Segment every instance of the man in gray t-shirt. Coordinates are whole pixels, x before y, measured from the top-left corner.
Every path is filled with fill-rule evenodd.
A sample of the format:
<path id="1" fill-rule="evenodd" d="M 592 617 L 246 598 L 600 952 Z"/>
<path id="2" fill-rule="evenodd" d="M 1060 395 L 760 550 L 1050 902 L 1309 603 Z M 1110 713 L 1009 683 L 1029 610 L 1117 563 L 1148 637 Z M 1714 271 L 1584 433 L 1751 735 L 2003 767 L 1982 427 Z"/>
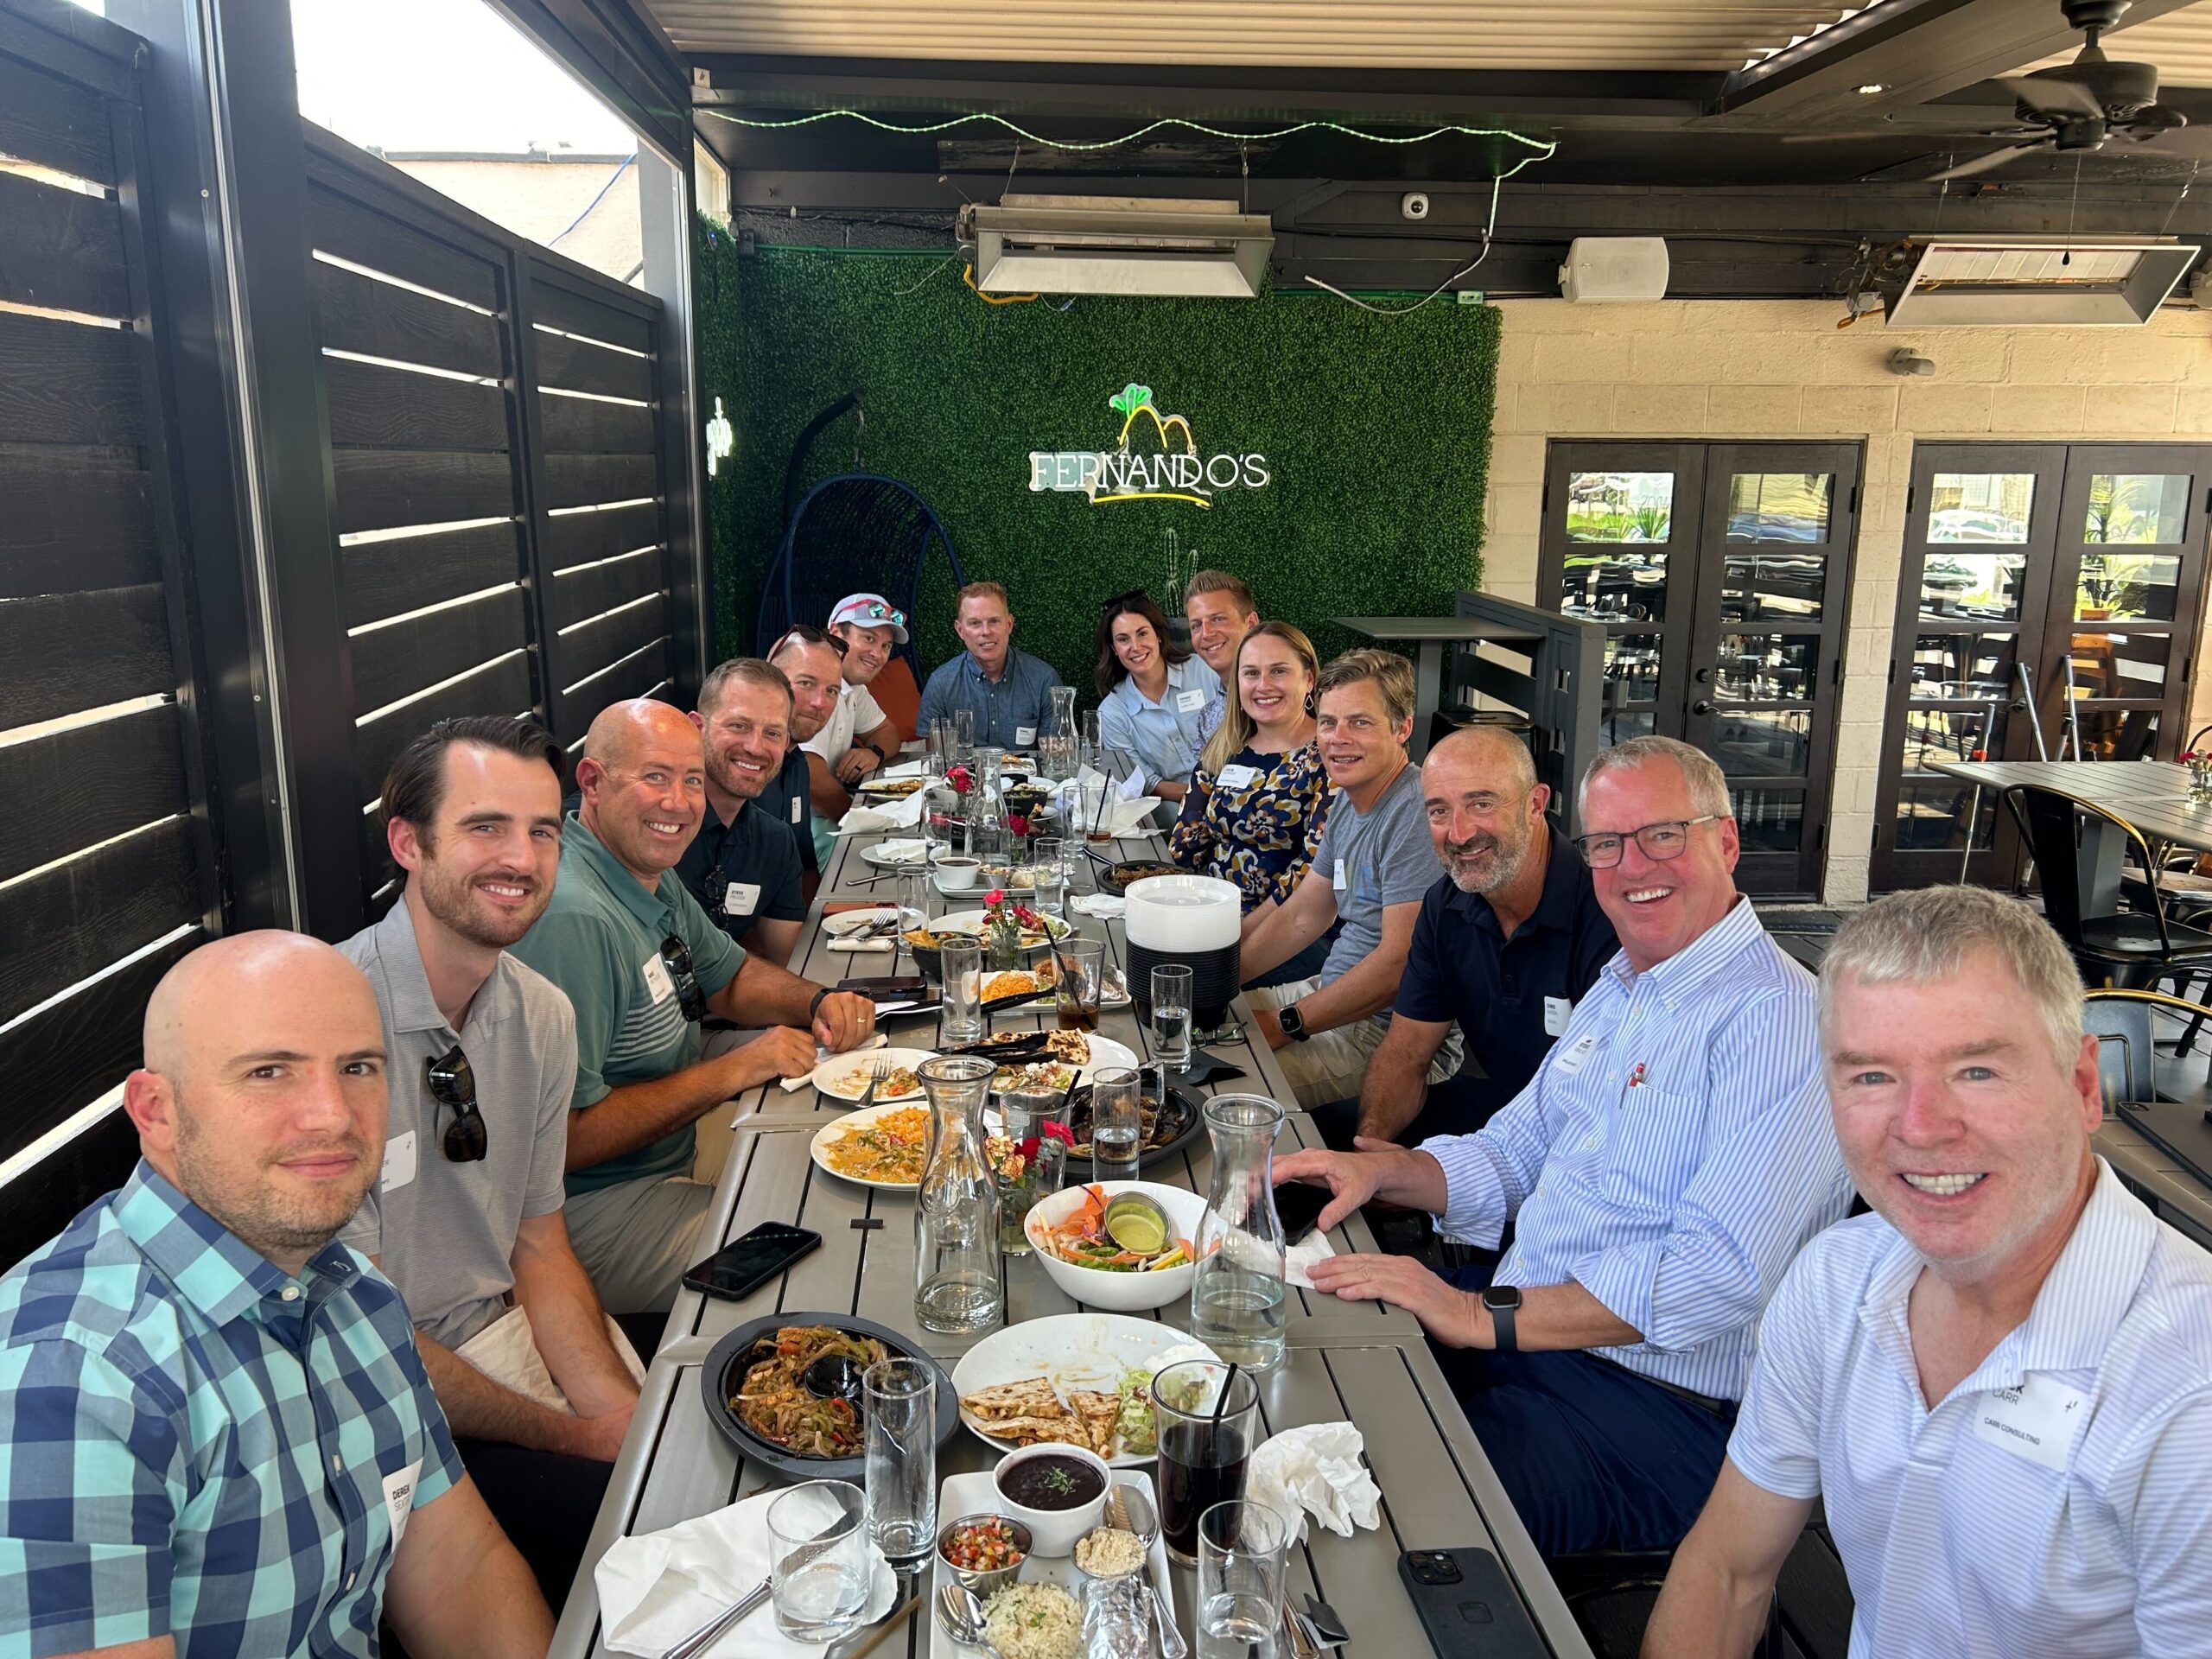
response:
<path id="1" fill-rule="evenodd" d="M 1300 1103 L 1310 1110 L 1357 1099 L 1369 1060 L 1386 1033 L 1421 900 L 1440 869 L 1425 822 L 1420 773 L 1408 756 L 1414 691 L 1412 665 L 1395 653 L 1364 648 L 1341 655 L 1324 669 L 1317 683 L 1317 741 L 1334 791 L 1313 863 L 1285 903 L 1263 905 L 1246 918 L 1241 969 L 1248 984 L 1293 957 L 1341 919 L 1343 927 L 1318 976 L 1247 992 L 1261 1030 L 1274 1050 Z M 1431 1065 L 1429 1081 L 1443 1082 L 1459 1070 L 1465 1044 L 1454 1026 Z"/>

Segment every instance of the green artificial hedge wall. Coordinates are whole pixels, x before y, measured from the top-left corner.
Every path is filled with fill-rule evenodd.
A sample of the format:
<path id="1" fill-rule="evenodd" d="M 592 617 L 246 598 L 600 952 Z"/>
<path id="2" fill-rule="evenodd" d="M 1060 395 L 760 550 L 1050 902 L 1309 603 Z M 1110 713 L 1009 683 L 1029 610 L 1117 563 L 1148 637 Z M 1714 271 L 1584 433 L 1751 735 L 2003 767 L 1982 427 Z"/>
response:
<path id="1" fill-rule="evenodd" d="M 726 652 L 749 649 L 761 582 L 781 534 L 782 477 L 798 434 L 817 412 L 856 387 L 865 401 L 859 461 L 915 488 L 944 522 L 969 579 L 995 578 L 1012 594 L 1018 644 L 1050 662 L 1090 701 L 1096 610 L 1103 598 L 1141 584 L 1179 615 L 1167 584 L 1166 531 L 1174 530 L 1185 568 L 1219 566 L 1244 576 L 1262 612 L 1305 626 L 1325 658 L 1360 641 L 1327 620 L 1340 614 L 1449 614 L 1455 589 L 1478 584 L 1500 321 L 1495 308 L 1440 300 L 1402 318 L 1372 315 L 1328 295 L 1278 294 L 1251 302 L 1099 299 L 989 305 L 944 255 L 762 248 L 740 259 L 725 229 L 702 225 L 698 294 L 705 408 L 721 397 L 735 443 L 709 490 L 720 643 Z M 1222 490 L 1209 508 L 1158 499 L 1093 505 L 1080 493 L 1030 489 L 1031 451 L 1114 450 L 1123 416 L 1109 402 L 1134 383 L 1151 388 L 1157 413 L 1186 417 L 1199 455 L 1264 455 L 1268 485 Z M 955 652 L 949 586 L 939 571 L 924 590 L 918 646 L 927 666 Z M 853 467 L 856 428 L 849 416 L 818 440 L 806 484 Z M 1160 449 L 1152 422 L 1137 420 L 1131 450 Z"/>

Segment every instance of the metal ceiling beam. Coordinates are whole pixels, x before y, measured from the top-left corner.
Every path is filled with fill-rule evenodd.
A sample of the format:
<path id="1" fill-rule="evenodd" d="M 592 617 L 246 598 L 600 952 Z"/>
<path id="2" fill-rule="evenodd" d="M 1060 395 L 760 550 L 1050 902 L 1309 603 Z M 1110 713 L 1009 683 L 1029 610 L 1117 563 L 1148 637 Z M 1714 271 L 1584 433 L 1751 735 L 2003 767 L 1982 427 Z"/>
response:
<path id="1" fill-rule="evenodd" d="M 1691 120 L 1707 111 L 1721 82 L 1717 74 L 1582 71 L 1329 70 L 1239 66 L 944 61 L 704 54 L 693 57 L 693 101 L 760 108 L 969 111 L 1069 116 L 1143 116 L 1246 121 L 1323 117 L 1399 125 L 1467 120 L 1631 118 Z"/>
<path id="2" fill-rule="evenodd" d="M 1877 0 L 1863 10 L 1793 47 L 1726 77 L 1718 98 L 1718 110 L 1741 125 L 1805 127 L 1847 118 L 1857 122 L 1891 115 L 2082 44 L 2082 36 L 2069 27 L 2056 0 Z M 2194 0 L 2133 0 L 2122 23 L 2134 25 L 2190 3 Z M 2125 28 L 2107 41 L 2114 55 L 2123 55 Z M 1862 85 L 1881 89 L 1863 95 Z"/>

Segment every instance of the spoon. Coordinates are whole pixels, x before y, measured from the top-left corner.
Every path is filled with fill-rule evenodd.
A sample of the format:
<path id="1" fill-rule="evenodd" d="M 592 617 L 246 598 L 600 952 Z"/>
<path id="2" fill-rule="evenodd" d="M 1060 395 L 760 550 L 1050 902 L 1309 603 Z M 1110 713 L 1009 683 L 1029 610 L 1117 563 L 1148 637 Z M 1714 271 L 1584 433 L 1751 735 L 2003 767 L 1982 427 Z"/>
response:
<path id="1" fill-rule="evenodd" d="M 1159 1521 L 1149 1497 L 1143 1489 L 1133 1484 L 1117 1484 L 1112 1490 L 1112 1496 L 1118 1500 L 1117 1508 L 1128 1530 L 1138 1538 L 1147 1554 L 1142 1574 L 1151 1599 L 1163 1659 L 1186 1659 L 1189 1647 L 1173 1619 L 1153 1574 L 1149 1554 L 1159 1533 Z"/>
<path id="2" fill-rule="evenodd" d="M 956 1641 L 965 1645 L 982 1647 L 995 1653 L 986 1633 L 983 1606 L 978 1598 L 966 1587 L 954 1581 L 939 1586 L 936 1598 L 938 1618 Z"/>
<path id="3" fill-rule="evenodd" d="M 849 1357 L 831 1355 L 816 1360 L 804 1369 L 800 1378 L 803 1387 L 815 1397 L 857 1402 L 862 1395 L 862 1368 Z"/>

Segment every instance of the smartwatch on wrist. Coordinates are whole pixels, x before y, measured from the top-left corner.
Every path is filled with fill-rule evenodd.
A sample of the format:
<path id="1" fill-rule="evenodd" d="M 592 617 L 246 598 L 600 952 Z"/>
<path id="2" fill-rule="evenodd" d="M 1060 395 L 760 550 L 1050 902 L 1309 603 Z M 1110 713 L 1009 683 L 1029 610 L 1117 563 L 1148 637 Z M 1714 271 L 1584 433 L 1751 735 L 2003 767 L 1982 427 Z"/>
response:
<path id="1" fill-rule="evenodd" d="M 1280 1028 L 1287 1038 L 1301 1042 L 1307 1040 L 1309 1036 L 1297 1006 L 1293 1003 L 1276 1011 Z"/>
<path id="2" fill-rule="evenodd" d="M 824 999 L 832 993 L 834 988 L 823 987 L 817 991 L 810 1001 L 808 1014 L 808 1022 L 810 1027 L 817 1016 L 820 1007 Z"/>
<path id="3" fill-rule="evenodd" d="M 1494 1329 L 1496 1351 L 1501 1352 L 1516 1351 L 1515 1319 L 1516 1313 L 1522 1304 L 1522 1291 L 1517 1287 L 1492 1285 L 1481 1292 L 1481 1302 L 1491 1317 Z"/>

